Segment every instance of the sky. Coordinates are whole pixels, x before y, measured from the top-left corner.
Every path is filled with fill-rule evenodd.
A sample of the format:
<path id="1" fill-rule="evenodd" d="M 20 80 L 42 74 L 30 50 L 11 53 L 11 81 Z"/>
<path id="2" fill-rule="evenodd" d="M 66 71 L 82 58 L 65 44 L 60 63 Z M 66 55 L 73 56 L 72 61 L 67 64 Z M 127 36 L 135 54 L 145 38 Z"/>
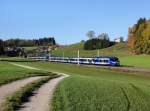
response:
<path id="1" fill-rule="evenodd" d="M 148 20 L 150 17 L 150 0 L 0 0 L 0 39 L 6 40 L 11 38 L 32 39 L 54 36 L 57 43 L 62 44 L 70 44 L 78 42 L 82 40 L 88 40 L 86 33 L 91 30 L 95 31 L 97 35 L 101 33 L 108 33 L 111 40 L 122 35 L 126 40 L 128 32 L 128 28 L 137 22 L 140 17 L 146 17 Z"/>

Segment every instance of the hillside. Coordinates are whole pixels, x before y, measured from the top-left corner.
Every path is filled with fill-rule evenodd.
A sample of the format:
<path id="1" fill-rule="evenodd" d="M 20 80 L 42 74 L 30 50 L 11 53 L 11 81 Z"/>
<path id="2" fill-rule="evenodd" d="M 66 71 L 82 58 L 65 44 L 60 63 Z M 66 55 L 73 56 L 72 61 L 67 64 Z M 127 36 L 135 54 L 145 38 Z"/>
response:
<path id="1" fill-rule="evenodd" d="M 90 57 L 97 56 L 98 50 L 93 50 L 87 51 L 83 49 L 83 45 L 85 44 L 81 43 L 77 43 L 75 44 L 70 45 L 63 47 L 65 48 L 60 48 L 54 51 L 53 52 L 52 54 L 56 56 L 63 56 L 63 52 L 64 52 L 64 56 L 68 56 L 75 57 L 77 56 L 77 50 L 80 50 L 80 56 L 83 57 Z M 100 49 L 99 50 L 100 56 L 107 56 L 105 55 L 110 56 L 118 56 L 120 57 L 129 55 L 127 48 L 125 43 L 121 43 L 117 44 L 108 48 Z"/>
<path id="2" fill-rule="evenodd" d="M 35 46 L 31 46 L 33 47 L 21 47 L 23 48 L 27 51 L 33 50 L 39 47 Z"/>

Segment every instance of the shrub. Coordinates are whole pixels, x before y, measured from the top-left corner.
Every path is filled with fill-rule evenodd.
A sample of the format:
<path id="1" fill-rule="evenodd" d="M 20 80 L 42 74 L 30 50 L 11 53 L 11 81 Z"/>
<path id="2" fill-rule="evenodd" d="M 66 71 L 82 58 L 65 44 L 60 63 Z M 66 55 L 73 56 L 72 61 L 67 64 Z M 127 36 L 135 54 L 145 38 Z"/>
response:
<path id="1" fill-rule="evenodd" d="M 110 46 L 114 44 L 107 39 L 101 39 L 95 38 L 93 39 L 87 40 L 84 44 L 84 49 L 87 50 L 92 50 L 106 48 Z"/>

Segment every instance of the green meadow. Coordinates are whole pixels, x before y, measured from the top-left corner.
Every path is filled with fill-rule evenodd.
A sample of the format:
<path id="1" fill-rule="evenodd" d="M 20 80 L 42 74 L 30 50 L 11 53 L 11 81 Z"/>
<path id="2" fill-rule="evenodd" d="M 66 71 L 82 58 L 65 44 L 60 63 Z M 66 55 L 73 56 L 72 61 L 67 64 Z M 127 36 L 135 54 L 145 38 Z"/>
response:
<path id="1" fill-rule="evenodd" d="M 28 69 L 28 70 L 23 68 L 12 65 L 7 62 L 3 61 L 0 61 L 0 85 L 5 84 L 9 82 L 24 78 L 33 76 L 42 75 L 47 75 L 47 72 L 39 71 L 32 70 Z M 8 62 L 8 59 L 7 60 Z M 11 60 L 12 62 L 12 59 Z"/>
<path id="2" fill-rule="evenodd" d="M 71 76 L 67 78 L 60 82 L 56 89 L 54 93 L 52 105 L 52 111 L 106 111 L 149 111 L 150 109 L 150 75 L 148 75 L 137 73 L 127 73 L 116 71 L 110 70 L 106 70 L 98 68 L 90 67 L 80 66 L 69 64 L 64 64 L 45 62 L 24 62 L 19 64 L 23 64 L 43 69 L 47 70 L 52 71 L 62 72 L 70 75 Z"/>
<path id="3" fill-rule="evenodd" d="M 97 52 L 98 54 L 98 50 L 92 50 L 88 51 L 90 50 L 87 51 L 83 49 L 83 47 L 84 43 L 78 43 L 70 45 L 63 47 L 65 48 L 58 48 L 58 49 L 53 51 L 52 54 L 58 56 L 63 56 L 63 52 L 64 54 L 64 56 L 68 56 L 73 57 L 77 56 L 77 51 L 80 50 L 80 56 L 83 57 L 93 57 L 98 55 Z M 117 44 L 113 46 L 107 48 L 101 49 L 99 49 L 99 54 L 102 56 L 108 55 L 111 56 L 125 56 L 130 55 L 127 53 L 129 53 L 128 51 L 125 43 L 121 43 Z"/>
<path id="4" fill-rule="evenodd" d="M 138 67 L 143 68 L 150 68 L 150 55 L 133 55 L 129 53 L 127 48 L 126 43 L 121 43 L 114 45 L 114 46 L 102 49 L 99 49 L 99 55 L 102 56 L 116 56 L 120 59 L 121 65 L 126 66 Z M 94 57 L 98 55 L 98 50 L 86 51 L 83 49 L 83 45 L 85 44 L 82 43 L 78 43 L 70 45 L 63 47 L 65 48 L 58 48 L 57 50 L 53 51 L 53 53 L 52 54 L 56 56 L 64 56 L 62 55 L 69 57 L 67 56 L 72 57 L 77 57 L 77 51 L 80 50 L 80 56 L 83 57 Z"/>
<path id="5" fill-rule="evenodd" d="M 52 111 L 150 111 L 150 75 L 141 73 L 131 73 L 115 71 L 107 69 L 97 68 L 93 67 L 79 66 L 71 64 L 54 63 L 43 61 L 39 61 L 29 60 L 22 58 L 10 58 L 2 57 L 0 60 L 0 85 L 5 84 L 9 82 L 28 77 L 32 76 L 43 75 L 47 75 L 47 72 L 28 69 L 26 69 L 9 64 L 11 62 L 15 62 L 19 64 L 26 65 L 44 70 L 48 70 L 50 72 L 59 72 L 68 74 L 70 76 L 59 83 L 55 90 L 52 101 L 52 103 L 50 103 Z M 116 56 L 120 58 L 121 65 L 125 66 L 141 68 L 150 68 L 150 55 L 130 55 L 125 44 L 126 43 L 120 43 L 108 48 L 103 49 L 99 50 L 100 55 L 107 56 L 105 55 Z M 77 54 L 77 50 L 80 50 L 80 56 L 85 57 L 97 56 L 98 50 L 86 51 L 82 49 L 84 43 L 78 43 L 80 44 L 75 44 L 67 46 L 58 49 L 53 51 L 53 55 L 62 56 L 64 52 L 64 56 L 68 56 L 72 57 Z"/>
<path id="6" fill-rule="evenodd" d="M 131 55 L 133 56 L 128 56 L 120 57 L 121 64 L 127 66 L 132 66 L 142 68 L 150 68 L 150 55 Z"/>

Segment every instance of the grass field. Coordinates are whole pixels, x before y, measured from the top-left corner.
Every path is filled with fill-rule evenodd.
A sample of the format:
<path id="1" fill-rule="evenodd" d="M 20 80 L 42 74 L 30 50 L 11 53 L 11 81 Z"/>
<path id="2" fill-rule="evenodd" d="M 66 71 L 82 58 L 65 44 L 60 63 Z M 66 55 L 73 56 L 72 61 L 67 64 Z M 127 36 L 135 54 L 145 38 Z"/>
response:
<path id="1" fill-rule="evenodd" d="M 11 62 L 31 62 L 36 60 L 29 60 L 25 58 L 17 57 L 2 57 L 1 56 L 0 61 Z"/>
<path id="2" fill-rule="evenodd" d="M 60 48 L 52 52 L 54 53 L 51 54 L 58 56 L 63 56 L 63 51 L 66 57 L 67 56 L 76 57 L 77 55 L 77 51 L 80 50 L 80 56 L 83 57 L 90 57 L 97 56 L 97 54 L 98 50 L 87 51 L 83 49 L 83 45 L 85 44 L 82 43 L 76 43 L 78 44 L 74 44 L 67 46 L 63 47 L 65 48 Z M 120 56 L 118 57 L 122 56 L 126 56 L 129 55 L 128 52 L 127 48 L 125 43 L 121 43 L 117 44 L 113 46 L 108 48 L 102 49 L 99 50 L 100 55 L 105 56 L 105 55 L 109 56 L 107 55 L 114 56 Z"/>
<path id="3" fill-rule="evenodd" d="M 121 64 L 127 66 L 133 66 L 143 68 L 150 68 L 150 55 L 134 55 L 130 56 L 120 57 Z"/>
<path id="4" fill-rule="evenodd" d="M 32 50 L 37 48 L 37 46 L 34 46 L 30 47 L 21 47 L 28 51 Z"/>
<path id="5" fill-rule="evenodd" d="M 41 71 L 30 70 L 26 70 L 26 69 L 15 66 L 12 65 L 7 62 L 1 61 L 0 62 L 0 85 L 13 81 L 19 79 L 32 76 L 41 75 L 46 75 L 49 73 Z"/>
<path id="6" fill-rule="evenodd" d="M 55 91 L 53 100 L 52 105 L 52 111 L 106 111 L 150 111 L 150 75 L 138 74 L 131 74 L 120 72 L 95 68 L 86 67 L 68 64 L 61 64 L 45 62 L 25 62 L 19 64 L 23 64 L 40 68 L 45 69 L 51 71 L 56 71 L 66 73 L 72 75 L 68 78 L 67 78 L 61 82 L 58 86 Z"/>

